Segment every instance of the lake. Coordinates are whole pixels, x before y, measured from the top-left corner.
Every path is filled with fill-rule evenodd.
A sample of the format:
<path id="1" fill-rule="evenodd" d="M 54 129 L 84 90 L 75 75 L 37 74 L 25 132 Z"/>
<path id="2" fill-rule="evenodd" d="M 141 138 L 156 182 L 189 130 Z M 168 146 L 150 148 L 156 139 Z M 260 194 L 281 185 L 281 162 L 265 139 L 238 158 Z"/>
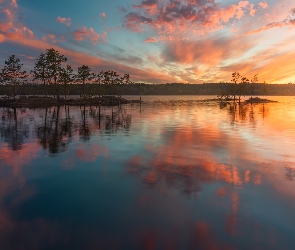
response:
<path id="1" fill-rule="evenodd" d="M 66 107 L 42 109 L 0 109 L 0 249 L 7 249 L 294 249 L 295 243 L 295 97 L 267 97 L 277 103 L 237 105 L 231 104 L 221 108 L 217 102 L 200 102 L 209 96 L 142 96 L 143 104 L 128 104 L 121 107 Z M 140 98 L 127 96 L 131 99 Z"/>

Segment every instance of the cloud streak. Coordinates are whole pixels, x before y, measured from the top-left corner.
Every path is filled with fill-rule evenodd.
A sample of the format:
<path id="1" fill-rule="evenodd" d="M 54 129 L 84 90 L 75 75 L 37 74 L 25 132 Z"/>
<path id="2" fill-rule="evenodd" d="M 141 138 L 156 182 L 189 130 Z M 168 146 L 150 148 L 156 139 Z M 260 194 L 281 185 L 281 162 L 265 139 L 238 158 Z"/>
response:
<path id="1" fill-rule="evenodd" d="M 294 8 L 290 10 L 291 16 L 289 16 L 285 19 L 281 21 L 277 22 L 268 23 L 266 26 L 246 33 L 246 35 L 249 35 L 262 32 L 273 28 L 280 28 L 288 26 L 290 27 L 294 26 L 295 28 L 295 8 Z"/>

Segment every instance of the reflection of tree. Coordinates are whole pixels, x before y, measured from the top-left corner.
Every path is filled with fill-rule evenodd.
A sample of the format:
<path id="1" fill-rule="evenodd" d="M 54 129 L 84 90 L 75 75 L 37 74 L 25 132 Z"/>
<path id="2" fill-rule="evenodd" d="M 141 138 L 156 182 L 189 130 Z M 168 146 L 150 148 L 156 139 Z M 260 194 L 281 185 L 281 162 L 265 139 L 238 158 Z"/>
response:
<path id="1" fill-rule="evenodd" d="M 65 121 L 60 120 L 60 107 L 56 107 L 49 111 L 53 114 L 48 118 L 48 109 L 45 110 L 44 123 L 37 127 L 37 137 L 39 138 L 39 142 L 44 149 L 48 149 L 51 154 L 56 154 L 65 151 L 67 147 L 69 139 L 65 141 L 64 137 L 71 138 L 72 134 L 71 129 L 71 124 L 67 115 Z"/>
<path id="2" fill-rule="evenodd" d="M 93 120 L 96 126 L 99 130 L 103 130 L 105 133 L 109 134 L 116 133 L 118 130 L 123 129 L 127 130 L 130 128 L 131 124 L 131 115 L 127 114 L 127 110 L 122 108 L 120 105 L 117 109 L 112 108 L 110 109 L 106 109 L 102 110 L 100 106 L 95 109 L 90 109 L 90 111 L 89 115 Z"/>
<path id="3" fill-rule="evenodd" d="M 247 122 L 247 118 L 249 122 L 249 123 L 253 125 L 255 125 L 255 113 L 257 112 L 256 108 L 259 107 L 259 113 L 261 114 L 262 118 L 266 118 L 267 113 L 267 109 L 266 109 L 264 104 L 255 104 L 251 103 L 247 104 L 238 104 L 234 103 L 229 106 L 229 113 L 231 118 L 231 122 L 234 123 L 239 121 L 240 122 Z"/>
<path id="4" fill-rule="evenodd" d="M 38 126 L 37 129 L 37 137 L 39 138 L 39 142 L 43 149 L 47 149 L 48 139 L 50 135 L 51 127 L 48 123 L 48 108 L 46 108 L 44 118 L 44 122 L 42 126 Z"/>
<path id="5" fill-rule="evenodd" d="M 68 139 L 68 141 L 69 143 L 72 139 L 73 135 L 73 124 L 72 120 L 70 116 L 70 108 L 69 106 L 65 106 L 65 118 L 62 119 L 61 124 L 61 128 L 62 136 Z"/>
<path id="6" fill-rule="evenodd" d="M 1 138 L 4 138 L 4 141 L 7 142 L 10 148 L 15 151 L 19 150 L 22 148 L 24 141 L 24 137 L 27 137 L 28 133 L 28 126 L 24 125 L 22 119 L 18 120 L 18 114 L 19 110 L 15 108 L 11 109 L 4 109 L 2 113 L 2 119 L 0 131 L 1 131 Z"/>
<path id="7" fill-rule="evenodd" d="M 78 135 L 81 141 L 85 142 L 89 141 L 91 137 L 95 132 L 100 131 L 100 134 L 112 134 L 117 132 L 122 129 L 128 131 L 131 125 L 131 116 L 127 114 L 127 111 L 121 108 L 101 107 L 91 107 L 83 106 L 78 112 L 77 107 L 64 106 L 66 107 L 55 107 L 37 110 L 33 111 L 33 116 L 28 110 L 15 108 L 11 109 L 7 108 L 0 110 L 0 135 L 1 139 L 8 143 L 9 147 L 13 150 L 21 150 L 24 144 L 24 138 L 28 137 L 29 133 L 29 127 L 32 122 L 36 126 L 31 128 L 35 129 L 39 145 L 45 150 L 54 155 L 67 150 L 69 144 L 73 139 L 75 135 Z M 70 113 L 74 113 L 71 118 Z M 81 116 L 77 115 L 79 112 Z"/>
<path id="8" fill-rule="evenodd" d="M 265 104 L 255 104 L 251 103 L 247 104 L 238 104 L 234 102 L 229 105 L 228 106 L 228 113 L 232 124 L 239 122 L 245 123 L 248 121 L 251 125 L 255 126 L 256 122 L 255 115 L 257 112 L 261 114 L 262 118 L 266 118 L 268 111 L 268 110 L 265 106 Z"/>
<path id="9" fill-rule="evenodd" d="M 86 114 L 86 106 L 82 106 L 84 107 L 81 110 L 81 114 L 82 122 L 81 122 L 79 130 L 80 140 L 85 142 L 90 140 L 91 133 L 91 129 L 88 123 L 88 120 Z"/>

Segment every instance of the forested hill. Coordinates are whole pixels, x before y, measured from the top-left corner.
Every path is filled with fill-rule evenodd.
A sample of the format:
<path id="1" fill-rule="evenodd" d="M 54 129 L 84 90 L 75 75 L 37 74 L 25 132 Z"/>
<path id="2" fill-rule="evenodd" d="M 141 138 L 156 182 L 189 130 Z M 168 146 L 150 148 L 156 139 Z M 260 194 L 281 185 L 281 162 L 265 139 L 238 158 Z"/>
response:
<path id="1" fill-rule="evenodd" d="M 133 84 L 115 84 L 111 85 L 101 84 L 85 84 L 85 94 L 94 95 L 172 95 L 224 95 L 228 93 L 233 84 L 234 83 L 219 83 L 197 84 L 180 84 L 176 83 L 166 84 L 142 84 L 137 83 Z M 241 95 L 284 95 L 295 96 L 295 84 L 264 84 L 257 83 L 253 84 L 246 84 L 241 90 Z M 40 84 L 23 84 L 18 86 L 17 93 L 19 95 L 44 95 L 44 86 Z M 58 86 L 60 95 L 68 94 L 73 95 L 77 95 L 81 94 L 82 84 L 68 84 L 67 89 L 65 89 L 63 85 Z M 0 85 L 0 95 L 9 95 L 12 91 L 12 86 L 8 85 Z M 55 90 L 53 85 L 46 86 L 48 93 L 53 95 Z"/>

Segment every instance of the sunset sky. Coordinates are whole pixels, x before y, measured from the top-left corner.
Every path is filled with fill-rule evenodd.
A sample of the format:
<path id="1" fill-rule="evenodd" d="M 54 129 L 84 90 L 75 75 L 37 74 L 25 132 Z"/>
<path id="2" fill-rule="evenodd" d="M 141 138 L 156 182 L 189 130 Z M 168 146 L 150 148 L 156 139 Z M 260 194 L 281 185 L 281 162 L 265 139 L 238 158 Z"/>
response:
<path id="1" fill-rule="evenodd" d="M 0 0 L 0 68 L 4 67 L 4 61 L 13 54 L 20 58 L 26 70 L 31 70 L 39 54 L 49 48 L 54 48 L 68 57 L 68 61 L 75 69 L 83 64 L 90 65 L 94 72 L 102 70 L 114 70 L 121 74 L 129 73 L 132 81 L 151 83 L 182 82 L 196 83 L 230 81 L 231 73 L 237 71 L 244 76 L 251 78 L 257 73 L 259 82 L 276 83 L 295 83 L 295 0 L 251 0 L 247 1 L 227 0 L 113 0 L 106 1 L 96 0 L 53 0 L 49 1 L 31 0 Z"/>

